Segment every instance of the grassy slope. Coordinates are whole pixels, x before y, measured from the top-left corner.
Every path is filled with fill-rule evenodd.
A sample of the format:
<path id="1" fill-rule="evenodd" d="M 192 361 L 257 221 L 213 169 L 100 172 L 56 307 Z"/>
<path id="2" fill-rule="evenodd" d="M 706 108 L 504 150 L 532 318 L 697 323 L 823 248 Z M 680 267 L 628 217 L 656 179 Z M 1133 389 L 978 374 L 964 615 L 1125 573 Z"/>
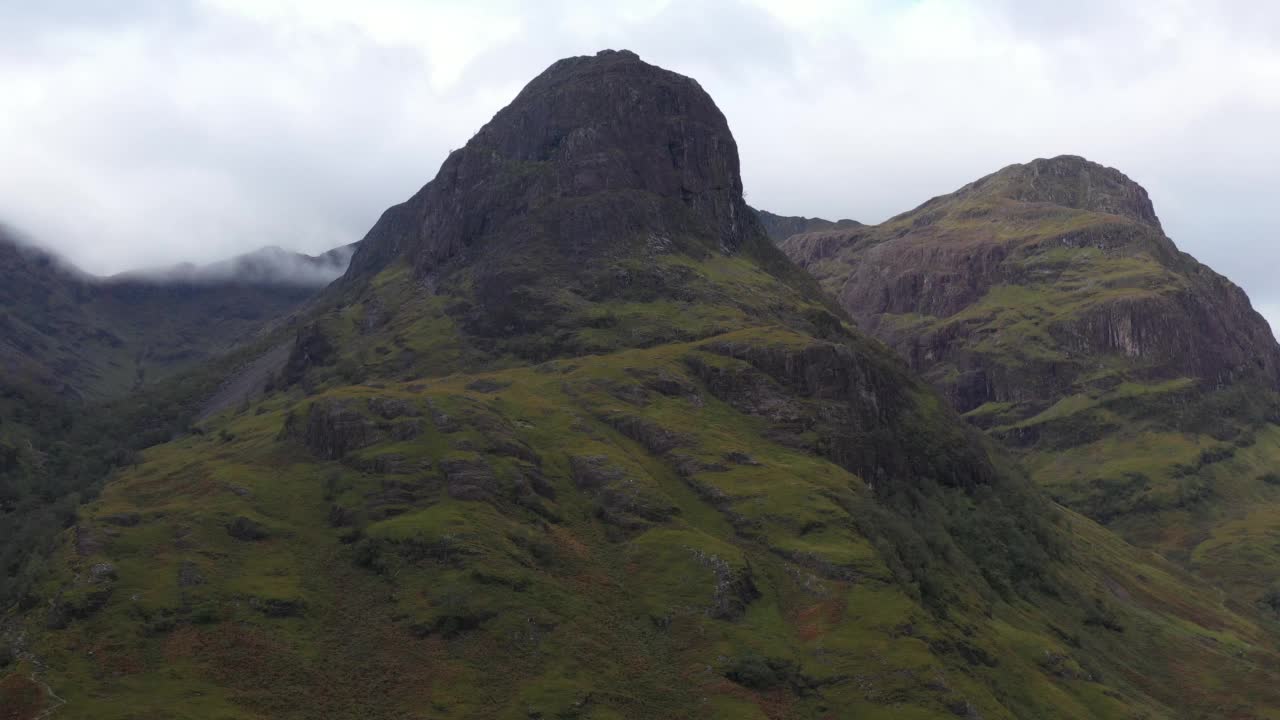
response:
<path id="1" fill-rule="evenodd" d="M 94 496 L 112 467 L 130 463 L 132 451 L 169 439 L 193 415 L 200 400 L 244 357 L 228 356 L 234 349 L 262 342 L 264 325 L 286 314 L 315 293 L 314 289 L 284 286 L 245 286 L 228 283 L 203 286 L 89 278 L 37 250 L 13 245 L 0 233 L 0 436 L 0 606 L 6 606 L 23 593 L 39 570 L 55 535 L 73 521 L 77 503 Z"/>
<path id="2" fill-rule="evenodd" d="M 790 354 L 829 344 L 790 329 L 761 327 L 642 349 L 608 348 L 627 322 L 576 331 L 603 351 L 528 367 L 511 358 L 480 374 L 449 374 L 479 357 L 443 314 L 404 313 L 360 343 L 363 310 L 354 306 L 326 321 L 329 331 L 373 360 L 381 347 L 411 348 L 419 360 L 409 369 L 371 362 L 377 382 L 346 385 L 341 364 L 320 373 L 315 395 L 279 391 L 251 409 L 214 418 L 203 432 L 147 451 L 144 463 L 122 473 L 69 534 L 43 592 L 54 604 L 28 612 L 19 674 L 37 657 L 48 669 L 39 676 L 67 700 L 58 717 L 866 717 L 1262 717 L 1279 705 L 1268 632 L 1172 565 L 1136 552 L 1082 517 L 1071 515 L 1049 533 L 1064 544 L 1047 574 L 1018 589 L 995 587 L 1003 572 L 975 561 L 974 542 L 996 558 L 1016 532 L 965 540 L 967 523 L 1001 516 L 1009 496 L 920 484 L 911 496 L 917 510 L 889 512 L 889 493 L 802 446 L 811 433 L 780 437 L 775 423 L 722 402 L 704 379 L 753 372 L 747 362 L 725 355 L 724 347 Z M 340 462 L 321 460 L 283 429 L 304 419 L 312 403 L 343 402 L 377 424 L 369 399 L 403 401 L 415 409 Z M 952 429 L 933 395 L 918 389 L 906 396 L 915 430 L 891 442 L 914 452 L 937 452 Z M 676 333 L 709 336 L 709 308 L 619 307 L 612 313 L 660 313 Z M 394 268 L 375 282 L 380 303 L 415 301 Z M 862 363 L 912 385 L 874 346 L 854 343 Z M 449 470 L 480 462 L 493 473 L 454 489 Z M 263 540 L 235 540 L 226 526 L 242 516 L 266 531 Z M 699 272 L 733 279 L 740 271 L 714 263 Z M 396 441 L 398 423 L 417 423 L 420 435 Z M 422 371 L 422 357 L 442 358 L 438 373 Z M 604 468 L 603 480 L 582 479 L 586 466 Z"/>

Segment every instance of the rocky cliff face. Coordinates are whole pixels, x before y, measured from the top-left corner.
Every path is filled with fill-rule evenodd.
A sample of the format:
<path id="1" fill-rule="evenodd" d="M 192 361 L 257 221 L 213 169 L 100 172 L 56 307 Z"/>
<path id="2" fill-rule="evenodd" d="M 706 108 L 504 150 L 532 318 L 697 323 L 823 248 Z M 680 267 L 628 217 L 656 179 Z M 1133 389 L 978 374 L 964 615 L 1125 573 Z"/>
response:
<path id="1" fill-rule="evenodd" d="M 717 249 L 734 252 L 760 227 L 742 200 L 737 148 L 723 115 L 695 80 L 646 64 L 629 51 L 604 51 L 594 57 L 569 58 L 556 63 L 531 82 L 462 148 L 449 156 L 435 179 L 408 201 L 389 210 L 365 238 L 352 263 L 355 277 L 377 270 L 395 256 L 410 257 L 418 275 L 426 275 L 464 251 L 503 252 L 536 242 L 552 244 L 568 262 L 597 252 L 615 241 L 653 232 L 667 237 L 691 233 L 714 239 Z"/>
<path id="2" fill-rule="evenodd" d="M 1119 172 L 1071 156 L 1012 166 L 875 227 L 798 234 L 784 241 L 783 248 L 794 261 L 811 270 L 863 327 L 892 345 L 918 369 L 929 374 L 963 413 L 989 402 L 1024 403 L 1037 412 L 1084 384 L 1113 381 L 1122 376 L 1145 381 L 1188 377 L 1211 389 L 1243 381 L 1258 382 L 1268 389 L 1280 388 L 1280 354 L 1268 326 L 1238 287 L 1181 252 L 1163 234 L 1146 191 Z M 1099 362 L 1115 367 L 1115 373 L 1097 379 Z"/>

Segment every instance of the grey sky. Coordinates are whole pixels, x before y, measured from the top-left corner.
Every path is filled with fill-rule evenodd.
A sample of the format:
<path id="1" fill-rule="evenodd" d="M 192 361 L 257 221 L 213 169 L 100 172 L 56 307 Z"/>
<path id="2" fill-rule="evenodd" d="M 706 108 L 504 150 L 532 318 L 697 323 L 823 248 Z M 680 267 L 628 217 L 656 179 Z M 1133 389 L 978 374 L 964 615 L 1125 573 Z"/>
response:
<path id="1" fill-rule="evenodd" d="M 739 141 L 749 202 L 775 212 L 878 221 L 1008 164 L 1061 153 L 1079 154 L 1123 170 L 1149 190 L 1167 230 L 1180 246 L 1246 287 L 1258 308 L 1280 327 L 1280 218 L 1275 197 L 1280 184 L 1280 3 L 1181 0 L 967 1 L 702 0 L 621 2 L 337 0 L 0 0 L 0 217 L 95 273 L 218 258 L 269 244 L 316 253 L 358 239 L 384 208 L 405 198 L 433 176 L 448 150 L 460 146 L 530 78 L 558 57 L 626 46 L 648 60 L 696 77 L 723 108 Z"/>

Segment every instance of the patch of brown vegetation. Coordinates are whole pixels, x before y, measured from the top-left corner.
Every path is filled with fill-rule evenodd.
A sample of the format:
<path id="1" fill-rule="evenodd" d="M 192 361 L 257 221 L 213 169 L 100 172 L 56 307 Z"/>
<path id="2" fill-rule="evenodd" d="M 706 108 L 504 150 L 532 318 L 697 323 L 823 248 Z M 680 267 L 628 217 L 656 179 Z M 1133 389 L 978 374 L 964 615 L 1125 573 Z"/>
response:
<path id="1" fill-rule="evenodd" d="M 46 708 L 46 695 L 44 689 L 27 677 L 16 673 L 12 673 L 0 679 L 0 720 L 33 720 Z"/>
<path id="2" fill-rule="evenodd" d="M 832 628 L 838 625 L 844 616 L 847 605 L 847 598 L 842 592 L 803 608 L 794 613 L 792 621 L 800 638 L 806 642 L 812 641 L 825 634 Z"/>

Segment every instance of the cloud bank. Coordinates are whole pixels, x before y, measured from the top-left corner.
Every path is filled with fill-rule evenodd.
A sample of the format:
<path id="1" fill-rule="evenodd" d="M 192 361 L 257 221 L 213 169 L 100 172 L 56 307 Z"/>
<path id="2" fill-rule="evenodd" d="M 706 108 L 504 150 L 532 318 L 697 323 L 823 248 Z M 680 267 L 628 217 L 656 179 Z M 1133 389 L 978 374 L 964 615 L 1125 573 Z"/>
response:
<path id="1" fill-rule="evenodd" d="M 316 253 L 357 240 L 386 206 L 402 200 L 431 178 L 450 148 L 459 147 L 531 77 L 557 58 L 615 46 L 699 79 L 726 112 L 740 144 L 749 203 L 780 213 L 878 221 L 1011 163 L 1070 152 L 1119 168 L 1149 189 L 1165 228 L 1181 247 L 1243 285 L 1274 324 L 1280 323 L 1280 245 L 1273 197 L 1280 175 L 1280 6 L 1241 0 L 1029 3 L 1012 0 L 792 0 L 786 4 L 729 0 L 586 2 L 251 0 L 50 0 L 0 7 L 0 158 L 0 220 L 16 225 L 94 273 L 214 260 L 270 244 Z"/>
<path id="2" fill-rule="evenodd" d="M 352 244 L 337 248 L 317 256 L 311 256 L 271 246 L 225 260 L 202 265 L 187 262 L 168 267 L 128 271 L 105 279 L 109 281 L 136 280 L 157 282 L 198 284 L 231 282 L 254 285 L 291 285 L 303 287 L 321 287 L 327 285 L 343 275 L 349 265 L 356 246 Z"/>

